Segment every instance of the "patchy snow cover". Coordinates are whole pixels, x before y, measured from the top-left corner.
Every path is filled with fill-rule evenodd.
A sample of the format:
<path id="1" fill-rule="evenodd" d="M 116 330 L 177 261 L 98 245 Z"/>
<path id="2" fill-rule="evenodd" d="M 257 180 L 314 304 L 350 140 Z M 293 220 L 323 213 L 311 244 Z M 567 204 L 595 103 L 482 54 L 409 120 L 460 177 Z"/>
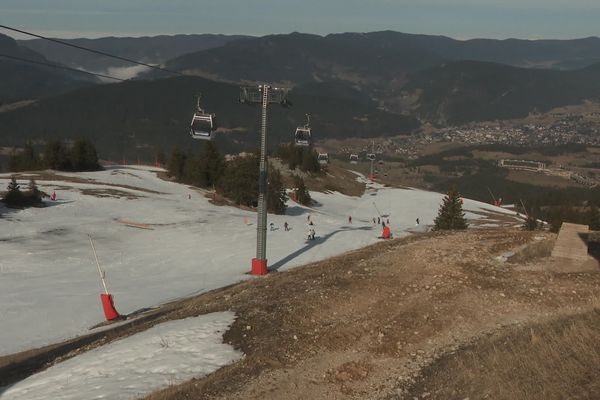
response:
<path id="1" fill-rule="evenodd" d="M 256 246 L 256 214 L 231 207 L 217 207 L 188 186 L 160 180 L 153 169 L 129 167 L 113 167 L 104 171 L 60 174 L 90 181 L 85 183 L 38 181 L 39 188 L 48 193 L 56 190 L 58 202 L 46 202 L 50 207 L 17 211 L 0 207 L 0 356 L 62 340 L 83 333 L 104 319 L 99 296 L 102 288 L 87 236 L 92 235 L 117 310 L 124 314 L 247 279 Z M 370 184 L 363 197 L 351 197 L 336 193 L 310 193 L 318 204 L 310 209 L 290 202 L 286 216 L 269 215 L 269 221 L 274 223 L 276 230 L 268 232 L 267 254 L 270 268 L 283 269 L 319 260 L 377 242 L 382 228 L 371 221 L 379 213 L 388 214 L 393 235 L 399 237 L 423 229 L 423 225 L 432 223 L 441 202 L 442 194 L 418 190 L 385 188 L 377 184 Z M 508 214 L 513 213 L 490 205 L 465 199 L 464 206 L 470 219 L 481 217 L 468 211 L 491 210 Z M 315 225 L 317 240 L 306 241 L 308 214 Z M 119 219 L 150 225 L 154 230 L 135 229 L 115 221 Z M 0 187 L 7 187 L 9 174 L 0 176 Z M 282 227 L 286 220 L 293 229 L 286 233 Z M 420 218 L 421 226 L 416 226 L 415 219 Z"/>
<path id="2" fill-rule="evenodd" d="M 228 345 L 222 343 L 222 335 L 234 321 L 235 315 L 230 312 L 219 312 L 191 318 L 163 323 L 145 331 L 92 350 L 53 366 L 10 387 L 3 393 L 0 387 L 0 397 L 4 400 L 38 400 L 59 399 L 63 400 L 98 399 L 134 399 L 149 393 L 154 390 L 183 382 L 192 378 L 204 376 L 224 366 L 240 359 L 242 354 Z"/>

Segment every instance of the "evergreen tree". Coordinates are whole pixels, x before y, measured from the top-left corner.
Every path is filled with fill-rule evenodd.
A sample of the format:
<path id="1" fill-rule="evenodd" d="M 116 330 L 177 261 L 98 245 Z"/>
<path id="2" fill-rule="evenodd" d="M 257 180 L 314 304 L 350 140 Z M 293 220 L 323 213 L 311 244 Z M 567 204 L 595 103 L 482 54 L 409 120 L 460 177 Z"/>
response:
<path id="1" fill-rule="evenodd" d="M 285 162 L 292 171 L 298 167 L 301 171 L 317 173 L 321 171 L 320 165 L 318 162 L 318 153 L 311 147 L 307 147 L 297 146 L 293 144 L 289 144 L 280 146 L 277 154 L 282 161 Z"/>
<path id="2" fill-rule="evenodd" d="M 589 210 L 588 215 L 588 223 L 590 230 L 594 230 L 595 231 L 600 230 L 600 213 L 597 206 L 593 203 L 592 203 Z"/>
<path id="3" fill-rule="evenodd" d="M 89 139 L 76 139 L 73 144 L 70 154 L 71 168 L 76 171 L 91 171 L 99 169 L 98 156 L 95 147 Z"/>
<path id="4" fill-rule="evenodd" d="M 172 151 L 167 168 L 169 175 L 173 177 L 178 181 L 182 180 L 184 176 L 184 170 L 187 156 L 179 148 L 175 147 Z"/>
<path id="5" fill-rule="evenodd" d="M 303 179 L 301 176 L 294 175 L 293 177 L 294 181 L 296 200 L 299 203 L 303 205 L 308 205 L 311 203 L 312 199 Z"/>
<path id="6" fill-rule="evenodd" d="M 206 187 L 206 181 L 204 172 L 205 168 L 202 161 L 201 157 L 198 155 L 192 155 L 191 153 L 187 153 L 185 156 L 182 176 L 179 181 L 195 186 L 202 187 Z"/>
<path id="7" fill-rule="evenodd" d="M 275 168 L 270 163 L 268 170 L 267 204 L 268 211 L 278 214 L 284 214 L 287 207 L 287 202 L 288 198 L 280 171 Z"/>
<path id="8" fill-rule="evenodd" d="M 46 168 L 57 170 L 71 170 L 72 168 L 67 151 L 64 145 L 60 140 L 55 139 L 51 139 L 47 142 L 44 154 L 44 163 Z"/>
<path id="9" fill-rule="evenodd" d="M 7 188 L 8 190 L 3 199 L 3 201 L 7 206 L 12 207 L 20 207 L 24 201 L 23 202 L 24 197 L 22 192 L 20 190 L 20 186 L 17 181 L 16 177 L 12 176 Z"/>
<path id="10" fill-rule="evenodd" d="M 37 185 L 34 179 L 30 179 L 29 183 L 28 184 L 28 192 L 29 190 L 28 197 L 30 198 L 30 202 L 34 204 L 39 203 L 41 202 L 42 198 L 42 193 L 37 186 Z"/>
<path id="11" fill-rule="evenodd" d="M 11 172 L 15 172 L 19 171 L 19 158 L 15 150 L 12 150 L 9 156 L 8 163 L 8 171 Z"/>
<path id="12" fill-rule="evenodd" d="M 462 207 L 462 198 L 456 189 L 450 189 L 444 198 L 439 210 L 438 215 L 434 221 L 435 225 L 434 230 L 462 230 L 467 228 L 468 226 Z"/>
<path id="13" fill-rule="evenodd" d="M 220 153 L 216 144 L 211 141 L 207 141 L 202 152 L 201 157 L 202 162 L 201 167 L 203 177 L 202 178 L 204 185 L 202 186 L 211 187 L 215 187 L 218 181 L 221 177 L 224 171 L 225 163 L 224 157 Z"/>
<path id="14" fill-rule="evenodd" d="M 159 146 L 156 150 L 156 162 L 159 166 L 163 166 L 165 165 L 167 160 L 166 157 L 166 156 L 162 148 L 160 147 Z"/>
<path id="15" fill-rule="evenodd" d="M 310 148 L 303 148 L 302 155 L 302 161 L 300 167 L 301 170 L 307 172 L 320 172 L 321 168 L 318 162 L 318 153 L 314 149 Z"/>
<path id="16" fill-rule="evenodd" d="M 24 148 L 23 152 L 21 155 L 20 170 L 34 170 L 38 168 L 39 162 L 32 144 L 30 141 L 27 141 Z"/>
<path id="17" fill-rule="evenodd" d="M 258 196 L 258 179 L 259 157 L 255 155 L 244 157 L 237 157 L 227 163 L 226 167 L 222 176 L 218 183 L 217 191 L 224 196 L 241 205 L 252 206 L 256 203 Z"/>
<path id="18" fill-rule="evenodd" d="M 7 188 L 9 193 L 20 192 L 20 186 L 17 181 L 15 176 L 11 176 L 11 179 L 9 183 Z"/>

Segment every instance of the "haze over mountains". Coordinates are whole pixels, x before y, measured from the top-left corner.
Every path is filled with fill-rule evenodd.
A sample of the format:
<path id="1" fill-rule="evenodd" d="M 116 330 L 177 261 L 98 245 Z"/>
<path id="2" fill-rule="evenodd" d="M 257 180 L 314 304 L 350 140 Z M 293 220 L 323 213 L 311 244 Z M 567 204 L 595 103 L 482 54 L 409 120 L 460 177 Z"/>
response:
<path id="1" fill-rule="evenodd" d="M 161 64 L 169 60 L 185 54 L 222 46 L 231 41 L 245 38 L 245 36 L 237 35 L 224 35 L 200 34 L 198 35 L 178 35 L 168 36 L 164 35 L 151 37 L 110 37 L 94 39 L 61 39 L 61 41 L 150 64 Z M 50 60 L 76 68 L 99 72 L 120 67 L 135 67 L 131 63 L 88 52 L 40 39 L 18 40 L 19 45 L 35 51 Z"/>
<path id="2" fill-rule="evenodd" d="M 437 124 L 460 124 L 465 122 L 523 117 L 529 113 L 600 98 L 600 38 L 569 40 L 497 40 L 479 39 L 462 41 L 440 36 L 416 35 L 385 31 L 368 33 L 347 33 L 322 36 L 297 33 L 254 38 L 216 35 L 185 35 L 132 38 L 75 39 L 70 42 L 149 63 L 162 63 L 167 68 L 203 78 L 164 79 L 167 74 L 143 71 L 115 60 L 41 41 L 15 41 L 5 38 L 0 44 L 33 59 L 46 59 L 89 70 L 107 70 L 117 74 L 120 68 L 130 69 L 131 76 L 141 72 L 137 82 L 94 86 L 54 97 L 48 97 L 88 83 L 61 72 L 60 79 L 47 77 L 52 71 L 0 59 L 0 67 L 4 67 L 4 82 L 27 82 L 11 89 L 11 95 L 0 99 L 5 102 L 46 97 L 37 104 L 0 115 L 0 136 L 12 144 L 25 138 L 40 140 L 48 136 L 90 135 L 107 152 L 126 143 L 132 149 L 161 146 L 167 149 L 174 144 L 188 143 L 187 129 L 194 105 L 194 95 L 203 92 L 206 108 L 217 113 L 223 128 L 232 131 L 221 138 L 229 148 L 242 148 L 256 141 L 247 139 L 238 132 L 257 128 L 256 111 L 242 111 L 236 102 L 239 83 L 264 81 L 282 83 L 295 88 L 292 95 L 295 107 L 285 112 L 274 111 L 275 140 L 288 140 L 294 125 L 303 123 L 304 112 L 313 114 L 318 139 L 327 138 L 386 136 L 411 133 L 419 128 L 419 121 Z M 36 122 L 35 115 L 43 116 L 43 125 Z M 29 84 L 35 82 L 51 82 L 48 86 Z"/>
<path id="3" fill-rule="evenodd" d="M 0 105 L 23 100 L 34 99 L 63 92 L 92 83 L 97 81 L 81 74 L 52 69 L 44 66 L 19 62 L 5 57 L 0 57 Z M 49 62 L 44 56 L 28 48 L 21 46 L 10 37 L 0 34 L 0 54 L 41 62 Z"/>

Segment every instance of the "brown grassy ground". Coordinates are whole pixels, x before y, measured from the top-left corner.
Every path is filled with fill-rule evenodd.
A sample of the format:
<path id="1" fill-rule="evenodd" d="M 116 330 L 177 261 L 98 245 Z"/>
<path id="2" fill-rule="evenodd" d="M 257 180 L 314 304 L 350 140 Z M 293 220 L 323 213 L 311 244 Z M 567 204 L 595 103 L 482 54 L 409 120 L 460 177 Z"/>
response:
<path id="1" fill-rule="evenodd" d="M 532 234 L 524 232 L 488 231 L 427 236 L 385 243 L 292 271 L 243 284 L 225 297 L 216 309 L 233 309 L 239 317 L 225 339 L 246 353 L 245 359 L 208 376 L 149 396 L 150 400 L 179 399 L 258 399 L 407 398 L 402 390 L 411 385 L 420 370 L 446 354 L 504 327 L 523 324 L 561 314 L 589 308 L 598 292 L 599 274 L 559 274 L 519 271 L 514 266 L 493 261 L 494 255 L 529 242 Z M 181 316 L 209 311 L 214 308 L 198 299 L 189 301 L 182 311 Z"/>
<path id="2" fill-rule="evenodd" d="M 371 399 L 408 398 L 407 391 L 412 388 L 424 369 L 458 349 L 473 345 L 491 333 L 500 333 L 507 327 L 522 326 L 591 309 L 600 291 L 600 277 L 598 273 L 559 274 L 496 261 L 497 255 L 530 243 L 553 239 L 554 235 L 508 230 L 473 230 L 465 232 L 443 234 L 435 233 L 384 242 L 320 262 L 260 278 L 168 305 L 155 313 L 104 334 L 81 349 L 74 348 L 58 357 L 63 358 L 147 328 L 159 322 L 224 310 L 233 310 L 238 318 L 223 339 L 245 353 L 244 359 L 212 374 L 150 395 L 148 400 L 189 399 Z M 526 262 L 543 265 L 546 260 L 533 254 Z"/>
<path id="3" fill-rule="evenodd" d="M 521 329 L 516 329 L 478 341 L 475 345 L 444 358 L 425 370 L 424 376 L 410 391 L 407 397 L 435 399 L 482 399 L 486 398 L 503 400 L 536 399 L 556 400 L 567 399 L 600 399 L 600 379 L 596 376 L 600 365 L 600 311 L 596 309 L 576 316 L 571 316 Z"/>

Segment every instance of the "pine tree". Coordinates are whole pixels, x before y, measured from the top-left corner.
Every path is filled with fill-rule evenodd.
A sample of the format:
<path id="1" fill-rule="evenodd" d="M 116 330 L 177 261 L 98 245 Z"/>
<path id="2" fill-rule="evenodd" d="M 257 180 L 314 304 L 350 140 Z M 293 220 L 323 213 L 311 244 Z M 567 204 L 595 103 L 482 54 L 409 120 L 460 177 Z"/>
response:
<path id="1" fill-rule="evenodd" d="M 600 230 L 600 213 L 597 206 L 593 203 L 590 205 L 590 209 L 587 218 L 588 216 L 588 223 L 590 230 L 594 230 L 595 231 Z"/>
<path id="2" fill-rule="evenodd" d="M 20 185 L 18 184 L 15 176 L 12 176 L 7 188 L 9 193 L 18 192 L 20 192 Z"/>
<path id="3" fill-rule="evenodd" d="M 63 143 L 59 140 L 55 139 L 50 139 L 47 143 L 44 152 L 44 163 L 46 168 L 57 170 L 71 170 L 72 168 L 66 148 Z"/>
<path id="4" fill-rule="evenodd" d="M 70 161 L 72 169 L 76 171 L 91 171 L 99 169 L 98 156 L 95 147 L 89 139 L 76 139 L 73 144 L 70 154 Z"/>
<path id="5" fill-rule="evenodd" d="M 169 175 L 173 177 L 178 181 L 181 181 L 184 176 L 184 170 L 186 162 L 187 157 L 185 153 L 176 147 L 172 151 L 169 161 L 167 170 Z"/>
<path id="6" fill-rule="evenodd" d="M 283 180 L 280 171 L 275 168 L 270 163 L 268 170 L 267 204 L 268 211 L 278 214 L 284 214 L 287 207 L 287 203 L 288 197 L 283 184 Z"/>
<path id="7" fill-rule="evenodd" d="M 215 187 L 223 174 L 225 165 L 224 157 L 220 153 L 216 144 L 209 140 L 205 145 L 202 154 L 201 154 L 204 186 L 211 187 Z"/>
<path id="8" fill-rule="evenodd" d="M 435 225 L 434 230 L 462 230 L 467 228 L 468 226 L 462 207 L 462 198 L 456 189 L 450 189 L 444 198 L 439 210 L 438 215 L 434 221 Z"/>
<path id="9" fill-rule="evenodd" d="M 22 192 L 20 190 L 20 186 L 17 181 L 16 177 L 12 176 L 7 188 L 8 190 L 3 199 L 4 203 L 10 207 L 21 207 L 23 202 L 24 197 Z"/>
<path id="10" fill-rule="evenodd" d="M 301 176 L 294 175 L 293 179 L 294 179 L 295 192 L 296 196 L 296 201 L 303 205 L 308 205 L 311 203 L 312 199 L 303 179 Z"/>

